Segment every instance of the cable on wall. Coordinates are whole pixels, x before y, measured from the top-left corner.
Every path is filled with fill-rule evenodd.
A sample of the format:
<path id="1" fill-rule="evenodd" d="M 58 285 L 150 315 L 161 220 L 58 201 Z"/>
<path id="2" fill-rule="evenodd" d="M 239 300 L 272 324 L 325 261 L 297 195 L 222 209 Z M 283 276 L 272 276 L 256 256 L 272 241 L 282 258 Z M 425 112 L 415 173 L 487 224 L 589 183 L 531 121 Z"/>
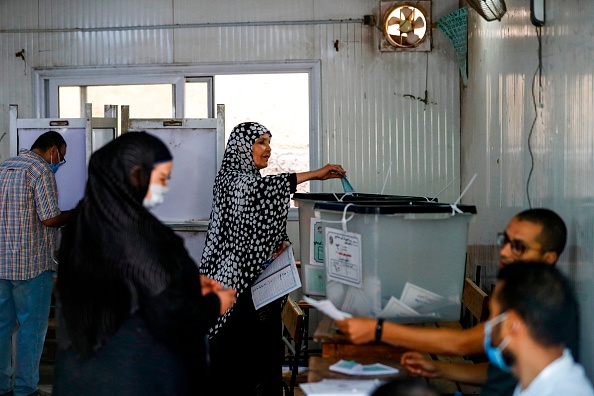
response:
<path id="1" fill-rule="evenodd" d="M 533 121 L 527 139 L 528 149 L 531 163 L 526 185 L 526 194 L 529 208 L 532 209 L 529 187 L 534 167 L 534 156 L 531 143 L 531 139 L 533 134 L 536 122 L 538 118 L 538 107 L 542 107 L 542 37 L 541 26 L 535 28 L 538 42 L 538 65 L 533 76 L 532 81 L 531 89 L 534 111 L 535 112 Z M 538 91 L 539 89 L 538 106 L 537 103 L 536 96 L 534 91 L 535 89 L 536 76 L 538 75 Z"/>

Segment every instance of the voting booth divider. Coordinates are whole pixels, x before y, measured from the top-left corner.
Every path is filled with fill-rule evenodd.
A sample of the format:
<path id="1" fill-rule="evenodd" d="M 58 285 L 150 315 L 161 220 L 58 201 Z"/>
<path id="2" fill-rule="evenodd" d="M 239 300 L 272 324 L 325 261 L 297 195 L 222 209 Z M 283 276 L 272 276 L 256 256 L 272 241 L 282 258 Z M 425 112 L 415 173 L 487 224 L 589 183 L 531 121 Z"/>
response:
<path id="1" fill-rule="evenodd" d="M 173 157 L 173 165 L 169 187 L 164 203 L 151 210 L 154 215 L 184 238 L 185 244 L 192 258 L 199 264 L 204 244 L 212 205 L 214 181 L 222 160 L 225 144 L 225 107 L 221 104 L 217 104 L 216 118 L 190 119 L 186 118 L 172 119 L 130 119 L 130 108 L 126 105 L 121 106 L 121 133 L 131 133 L 142 131 L 155 135 L 167 145 Z"/>
<path id="2" fill-rule="evenodd" d="M 84 194 L 88 162 L 92 153 L 117 136 L 118 118 L 116 105 L 106 105 L 104 109 L 104 118 L 92 117 L 92 105 L 88 103 L 85 106 L 84 118 L 18 118 L 18 105 L 10 105 L 10 156 L 16 156 L 20 149 L 30 149 L 35 140 L 42 134 L 50 130 L 60 133 L 65 139 L 67 146 L 67 162 L 60 168 L 60 172 L 55 174 L 59 195 L 59 207 L 63 210 L 73 209 Z"/>

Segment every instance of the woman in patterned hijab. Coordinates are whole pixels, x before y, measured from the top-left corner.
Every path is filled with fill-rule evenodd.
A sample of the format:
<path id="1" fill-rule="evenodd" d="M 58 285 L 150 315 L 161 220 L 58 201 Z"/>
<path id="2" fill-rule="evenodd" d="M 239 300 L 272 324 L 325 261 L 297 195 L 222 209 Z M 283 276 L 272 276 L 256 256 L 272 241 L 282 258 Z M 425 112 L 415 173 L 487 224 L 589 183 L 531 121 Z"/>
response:
<path id="1" fill-rule="evenodd" d="M 181 238 L 143 207 L 143 201 L 150 197 L 149 184 L 166 186 L 173 159 L 166 146 L 157 138 L 144 132 L 130 132 L 116 139 L 94 153 L 91 157 L 85 195 L 73 212 L 63 234 L 59 254 L 58 288 L 65 333 L 59 336 L 60 342 L 55 371 L 54 395 L 195 395 L 196 381 L 205 378 L 207 361 L 206 336 L 209 329 L 234 300 L 233 291 L 223 291 L 221 285 L 200 275 L 197 266 L 190 257 Z"/>
<path id="2" fill-rule="evenodd" d="M 237 304 L 217 321 L 216 325 L 210 330 L 211 380 L 211 392 L 228 393 L 279 395 L 282 391 L 282 378 L 281 367 L 284 354 L 281 333 L 282 328 L 280 315 L 285 298 L 274 301 L 256 311 L 253 304 L 250 289 L 254 282 L 264 269 L 263 263 L 289 241 L 286 231 L 286 225 L 291 193 L 295 192 L 297 184 L 310 180 L 323 180 L 342 177 L 346 171 L 339 165 L 327 165 L 317 170 L 300 173 L 286 173 L 262 177 L 259 171 L 269 165 L 271 133 L 267 128 L 255 122 L 245 122 L 236 126 L 229 137 L 221 168 L 215 180 L 213 206 L 200 268 L 202 273 L 237 291 Z M 241 370 L 248 382 L 234 383 L 228 380 L 228 368 L 230 364 Z"/>

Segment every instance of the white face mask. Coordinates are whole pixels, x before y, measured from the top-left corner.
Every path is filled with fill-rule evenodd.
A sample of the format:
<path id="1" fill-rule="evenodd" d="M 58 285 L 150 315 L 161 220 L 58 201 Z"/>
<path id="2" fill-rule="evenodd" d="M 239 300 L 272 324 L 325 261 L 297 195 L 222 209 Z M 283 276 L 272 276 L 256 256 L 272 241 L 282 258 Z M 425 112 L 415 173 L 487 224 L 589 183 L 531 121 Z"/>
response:
<path id="1" fill-rule="evenodd" d="M 145 197 L 143 201 L 143 206 L 148 209 L 153 208 L 160 204 L 164 201 L 164 195 L 168 192 L 169 188 L 165 186 L 158 184 L 150 184 L 149 186 L 150 198 Z"/>

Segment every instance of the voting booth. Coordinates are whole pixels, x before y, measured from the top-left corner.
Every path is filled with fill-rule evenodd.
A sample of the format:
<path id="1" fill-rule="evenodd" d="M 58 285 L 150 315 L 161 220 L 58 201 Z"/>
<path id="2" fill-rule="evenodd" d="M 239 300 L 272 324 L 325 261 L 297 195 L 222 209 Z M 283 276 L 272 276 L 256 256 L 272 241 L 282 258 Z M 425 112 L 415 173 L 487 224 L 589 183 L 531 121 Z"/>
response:
<path id="1" fill-rule="evenodd" d="M 60 167 L 60 171 L 55 175 L 59 195 L 58 204 L 61 210 L 72 210 L 83 196 L 86 182 L 88 162 L 92 153 L 116 137 L 118 124 L 117 107 L 113 105 L 105 105 L 104 118 L 92 117 L 92 104 L 85 104 L 85 118 L 18 118 L 18 105 L 10 105 L 10 156 L 16 156 L 21 148 L 29 149 L 40 135 L 51 130 L 58 132 L 63 136 L 67 144 L 66 163 Z"/>
<path id="2" fill-rule="evenodd" d="M 216 118 L 190 119 L 129 119 L 129 106 L 122 106 L 122 124 L 121 129 L 122 133 L 133 133 L 139 131 L 144 131 L 161 139 L 168 147 L 173 157 L 173 165 L 168 192 L 163 203 L 150 211 L 158 218 L 173 229 L 183 238 L 191 256 L 199 264 L 212 207 L 214 181 L 222 160 L 225 145 L 224 122 L 224 105 L 218 104 Z"/>

